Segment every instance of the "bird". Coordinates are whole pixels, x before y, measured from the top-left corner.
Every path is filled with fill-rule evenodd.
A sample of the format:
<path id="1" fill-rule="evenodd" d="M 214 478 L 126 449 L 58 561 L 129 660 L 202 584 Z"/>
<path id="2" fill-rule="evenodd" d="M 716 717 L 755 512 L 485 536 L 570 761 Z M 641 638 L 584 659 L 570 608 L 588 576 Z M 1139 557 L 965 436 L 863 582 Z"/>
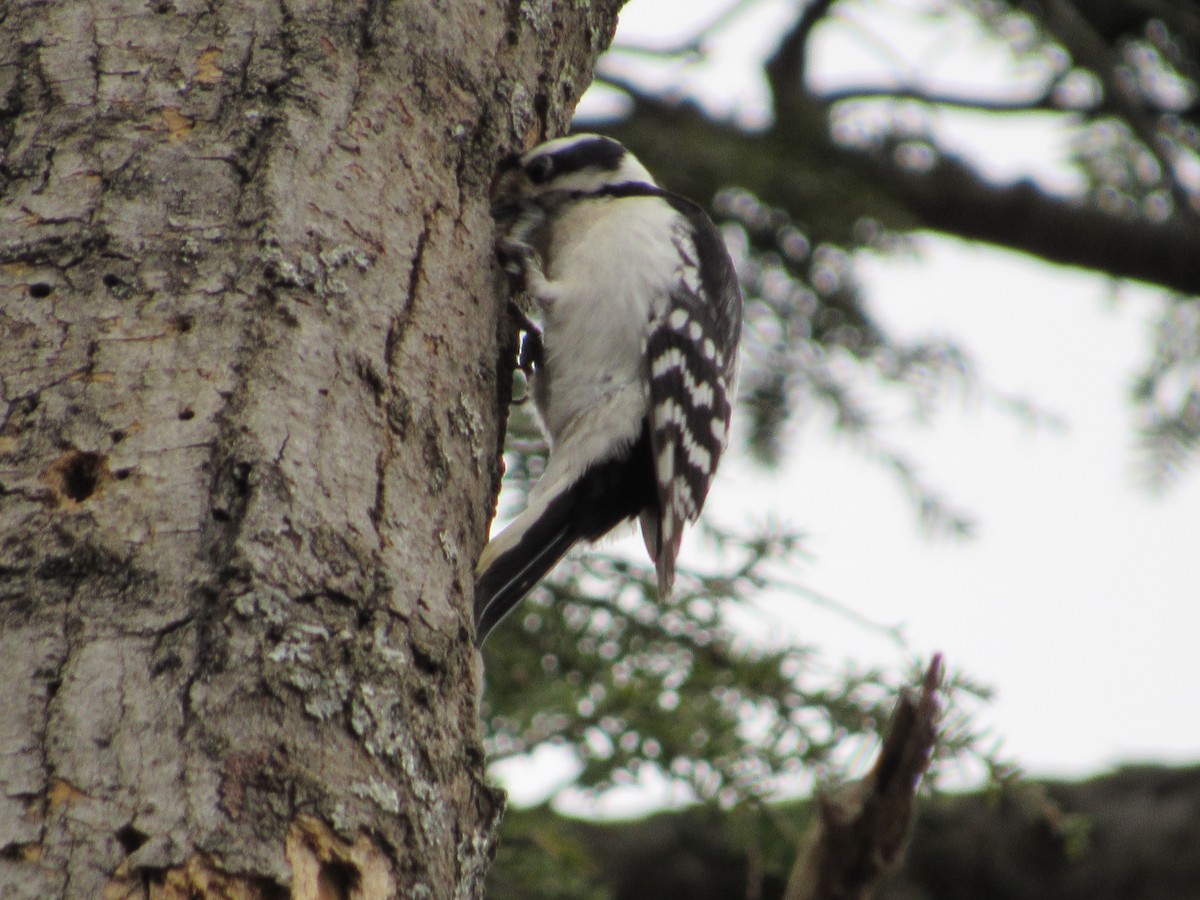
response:
<path id="1" fill-rule="evenodd" d="M 737 376 L 743 300 L 733 263 L 718 228 L 698 204 L 661 188 L 641 162 L 616 139 L 586 132 L 548 141 L 502 162 L 495 184 L 492 212 L 497 224 L 497 255 L 515 283 L 531 296 L 541 320 L 540 334 L 527 324 L 523 357 L 528 357 L 529 390 L 551 450 L 543 474 L 529 494 L 526 508 L 484 547 L 476 569 L 474 613 L 477 646 L 576 543 L 597 540 L 625 521 L 637 519 L 656 573 L 660 598 L 670 596 L 684 526 L 698 518 L 727 442 Z"/>

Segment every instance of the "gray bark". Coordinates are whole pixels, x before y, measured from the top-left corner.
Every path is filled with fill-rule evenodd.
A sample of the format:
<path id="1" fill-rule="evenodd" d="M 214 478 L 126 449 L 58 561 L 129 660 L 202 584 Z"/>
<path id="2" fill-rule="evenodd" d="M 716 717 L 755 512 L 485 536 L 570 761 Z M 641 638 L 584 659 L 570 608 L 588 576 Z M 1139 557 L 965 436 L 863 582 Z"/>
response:
<path id="1" fill-rule="evenodd" d="M 563 127 L 616 18 L 613 3 L 587 9 L 459 3 L 52 3 L 18 0 L 0 9 L 0 690 L 0 895 L 5 897 L 192 896 L 478 896 L 501 799 L 485 782 L 476 714 L 479 661 L 470 641 L 469 596 L 497 485 L 507 331 L 495 277 L 486 189 L 497 157 Z"/>

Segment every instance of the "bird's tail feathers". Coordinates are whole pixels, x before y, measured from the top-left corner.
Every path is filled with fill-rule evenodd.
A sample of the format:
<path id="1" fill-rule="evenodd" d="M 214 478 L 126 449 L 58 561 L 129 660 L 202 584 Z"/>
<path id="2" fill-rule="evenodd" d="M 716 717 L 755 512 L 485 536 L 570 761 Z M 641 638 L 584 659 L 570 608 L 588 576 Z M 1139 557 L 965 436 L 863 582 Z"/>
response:
<path id="1" fill-rule="evenodd" d="M 530 506 L 490 542 L 481 556 L 476 575 L 474 612 L 476 631 L 476 645 L 481 646 L 490 632 L 570 549 L 579 538 L 575 521 L 573 496 L 569 490 Z"/>
<path id="2" fill-rule="evenodd" d="M 675 540 L 664 546 L 659 509 L 655 507 L 643 511 L 640 515 L 640 524 L 644 543 L 648 553 L 656 568 L 659 598 L 665 600 L 670 597 L 675 577 L 675 560 L 678 554 L 679 542 Z"/>

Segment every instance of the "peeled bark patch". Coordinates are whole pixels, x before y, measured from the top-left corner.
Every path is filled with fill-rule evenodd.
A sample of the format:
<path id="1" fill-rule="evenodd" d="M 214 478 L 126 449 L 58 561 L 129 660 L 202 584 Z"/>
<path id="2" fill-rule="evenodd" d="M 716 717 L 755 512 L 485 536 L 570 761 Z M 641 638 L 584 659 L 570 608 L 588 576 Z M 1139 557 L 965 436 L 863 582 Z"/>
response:
<path id="1" fill-rule="evenodd" d="M 395 896 L 396 887 L 388 856 L 365 834 L 359 834 L 352 843 L 340 839 L 325 825 L 312 817 L 300 816 L 293 824 L 288 834 L 287 857 L 292 869 L 292 900 L 381 900 Z"/>

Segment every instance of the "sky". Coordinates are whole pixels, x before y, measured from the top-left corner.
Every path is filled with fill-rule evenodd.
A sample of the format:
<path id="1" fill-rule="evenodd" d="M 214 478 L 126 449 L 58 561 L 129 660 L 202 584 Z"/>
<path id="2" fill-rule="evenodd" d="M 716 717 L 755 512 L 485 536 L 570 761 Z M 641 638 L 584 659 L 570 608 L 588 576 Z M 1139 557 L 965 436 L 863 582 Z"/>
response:
<path id="1" fill-rule="evenodd" d="M 926 656 L 935 651 L 997 692 L 976 717 L 1000 742 L 1002 754 L 1036 776 L 1079 778 L 1134 761 L 1195 762 L 1200 759 L 1200 590 L 1197 552 L 1200 467 L 1158 497 L 1139 483 L 1128 387 L 1149 351 L 1149 327 L 1160 299 L 1157 292 L 979 245 L 928 235 L 917 238 L 915 254 L 860 257 L 858 271 L 872 312 L 897 338 L 948 338 L 968 351 L 985 383 L 1006 394 L 1027 397 L 1063 420 L 1063 429 L 1035 429 L 968 395 L 924 428 L 897 420 L 889 432 L 919 463 L 925 479 L 978 522 L 973 540 L 928 539 L 897 482 L 817 422 L 796 428 L 782 473 L 766 473 L 734 458 L 724 464 L 706 509 L 727 524 L 768 512 L 805 533 L 808 559 L 797 580 L 875 622 L 902 627 L 909 650 L 813 604 L 767 597 L 759 605 L 772 632 L 820 648 L 828 658 L 899 668 L 913 651 Z M 890 23 L 854 3 L 814 38 L 813 79 L 826 87 L 892 79 L 1016 95 L 1038 67 L 1011 62 L 964 22 L 943 19 L 913 30 L 917 0 L 900 0 Z M 697 97 L 715 113 L 753 125 L 767 116 L 759 61 L 792 13 L 792 4 L 765 0 L 723 29 L 704 65 L 657 64 L 642 57 L 606 61 L 612 70 L 667 91 Z M 1070 189 L 1075 177 L 1059 160 L 1070 136 L 1052 131 L 1043 119 L 1007 120 L 1002 131 L 982 116 L 943 115 L 936 122 L 942 140 L 969 153 L 996 180 L 1031 176 L 1050 189 Z M 706 20 L 725 3 L 632 0 L 623 16 L 618 42 L 660 46 L 692 33 L 688 23 Z M 551 753 L 530 764 L 507 764 L 498 771 L 518 803 L 536 801 L 571 772 Z M 563 805 L 576 811 L 619 814 L 678 798 L 652 784 L 597 805 L 568 797 Z M 598 90 L 581 107 L 586 115 L 612 110 L 611 99 Z"/>
<path id="2" fill-rule="evenodd" d="M 896 427 L 903 445 L 942 494 L 975 515 L 977 530 L 970 540 L 929 539 L 917 529 L 911 506 L 889 475 L 858 458 L 849 446 L 815 425 L 798 431 L 786 470 L 786 486 L 757 487 L 764 477 L 743 464 L 723 474 L 715 500 L 722 515 L 736 515 L 738 497 L 786 495 L 789 522 L 805 531 L 809 562 L 797 576 L 808 586 L 879 623 L 901 626 L 910 648 L 925 656 L 935 651 L 996 690 L 996 699 L 977 713 L 1003 744 L 1004 755 L 1036 775 L 1079 777 L 1128 760 L 1200 760 L 1200 654 L 1195 653 L 1200 624 L 1196 573 L 1200 472 L 1192 472 L 1162 497 L 1151 496 L 1139 483 L 1126 390 L 1142 358 L 1152 295 L 1134 289 L 1114 305 L 1106 281 L 1032 263 L 1014 255 L 940 239 L 927 241 L 917 260 L 870 260 L 862 270 L 875 313 L 900 336 L 945 335 L 968 349 L 986 379 L 1007 392 L 1032 397 L 1065 420 L 1065 429 L 1036 430 L 978 400 L 958 403 L 928 427 Z M 864 663 L 897 664 L 901 657 L 890 642 L 807 604 L 789 609 L 769 607 L 798 640 Z"/>

